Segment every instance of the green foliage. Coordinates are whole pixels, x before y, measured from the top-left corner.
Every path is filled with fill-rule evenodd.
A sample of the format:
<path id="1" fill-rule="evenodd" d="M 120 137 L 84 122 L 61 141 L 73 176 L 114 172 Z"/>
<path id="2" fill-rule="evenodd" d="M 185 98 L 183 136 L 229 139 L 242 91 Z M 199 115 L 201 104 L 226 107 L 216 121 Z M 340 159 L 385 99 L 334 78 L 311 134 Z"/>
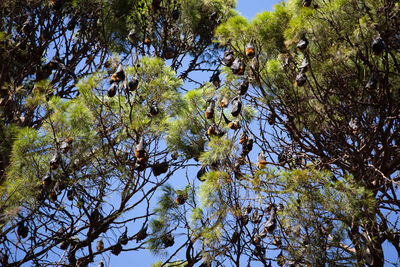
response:
<path id="1" fill-rule="evenodd" d="M 168 127 L 166 141 L 171 151 L 179 151 L 183 153 L 183 157 L 190 159 L 191 158 L 199 158 L 200 154 L 203 152 L 206 141 L 205 135 L 208 123 L 205 120 L 204 114 L 206 103 L 206 99 L 214 94 L 214 89 L 210 85 L 196 90 L 189 91 L 184 97 L 180 104 L 180 115 L 168 121 Z"/>
<path id="2" fill-rule="evenodd" d="M 182 209 L 180 205 L 186 205 L 185 203 L 181 204 L 177 203 L 177 199 L 180 195 L 184 198 L 186 203 L 193 205 L 194 197 L 194 193 L 193 189 L 191 185 L 187 185 L 183 190 L 176 190 L 170 185 L 166 185 L 161 188 L 162 194 L 158 201 L 156 208 L 154 209 L 155 217 L 151 221 L 150 225 L 153 233 L 153 237 L 149 239 L 148 244 L 151 251 L 155 253 L 166 253 L 163 251 L 164 245 L 162 241 L 162 238 L 165 234 L 178 229 L 181 228 L 185 229 L 188 225 L 187 219 L 181 209 Z"/>
<path id="3" fill-rule="evenodd" d="M 235 152 L 234 145 L 228 138 L 224 137 L 216 137 L 211 139 L 211 140 L 207 145 L 207 151 L 201 154 L 200 159 L 203 165 L 210 165 L 214 163 L 219 163 L 224 164 L 226 160 L 230 158 Z"/>

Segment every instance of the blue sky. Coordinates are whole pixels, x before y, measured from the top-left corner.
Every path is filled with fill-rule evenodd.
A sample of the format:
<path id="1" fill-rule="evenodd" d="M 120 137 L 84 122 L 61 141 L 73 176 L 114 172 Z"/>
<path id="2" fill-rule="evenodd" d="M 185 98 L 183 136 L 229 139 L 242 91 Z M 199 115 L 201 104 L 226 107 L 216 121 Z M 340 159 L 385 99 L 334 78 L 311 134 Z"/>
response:
<path id="1" fill-rule="evenodd" d="M 248 19 L 250 19 L 254 17 L 258 12 L 266 10 L 272 10 L 273 6 L 274 5 L 282 1 L 278 0 L 237 0 L 237 9 L 240 13 L 242 15 Z"/>

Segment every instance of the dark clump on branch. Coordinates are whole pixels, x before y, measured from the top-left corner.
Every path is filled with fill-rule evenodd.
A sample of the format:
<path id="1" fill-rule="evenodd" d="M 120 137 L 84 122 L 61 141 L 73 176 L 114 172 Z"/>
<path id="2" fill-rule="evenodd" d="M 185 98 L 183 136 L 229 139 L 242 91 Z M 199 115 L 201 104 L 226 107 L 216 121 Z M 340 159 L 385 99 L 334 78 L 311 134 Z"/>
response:
<path id="1" fill-rule="evenodd" d="M 215 102 L 214 100 L 210 100 L 209 102 L 209 106 L 207 108 L 205 112 L 205 118 L 208 119 L 213 119 L 214 117 L 215 112 L 214 111 L 215 106 Z"/>
<path id="2" fill-rule="evenodd" d="M 153 164 L 152 169 L 154 176 L 158 176 L 162 174 L 167 172 L 168 170 L 168 164 L 167 162 L 163 162 L 161 163 L 157 163 Z"/>
<path id="3" fill-rule="evenodd" d="M 164 243 L 165 248 L 173 246 L 175 241 L 174 240 L 173 236 L 169 233 L 164 235 L 161 238 L 163 245 Z"/>
<path id="4" fill-rule="evenodd" d="M 118 243 L 114 245 L 111 251 L 111 253 L 117 256 L 121 253 L 122 249 L 122 245 L 119 243 Z"/>
<path id="5" fill-rule="evenodd" d="M 137 89 L 139 84 L 139 80 L 138 76 L 135 76 L 129 81 L 128 86 L 129 91 L 135 91 Z"/>
<path id="6" fill-rule="evenodd" d="M 261 169 L 265 168 L 266 164 L 267 164 L 265 156 L 263 151 L 262 151 L 258 154 L 257 161 L 257 165 L 259 169 Z"/>
<path id="7" fill-rule="evenodd" d="M 111 98 L 115 96 L 117 91 L 118 86 L 117 85 L 115 82 L 113 83 L 112 83 L 107 92 L 107 96 Z"/>
<path id="8" fill-rule="evenodd" d="M 254 46 L 252 42 L 248 42 L 250 43 L 246 44 L 245 48 L 245 52 L 246 56 L 247 56 L 251 58 L 255 56 L 255 50 Z"/>
<path id="9" fill-rule="evenodd" d="M 127 235 L 127 227 L 125 230 L 118 239 L 118 243 L 120 243 L 122 245 L 127 245 L 129 240 L 129 239 Z"/>
<path id="10" fill-rule="evenodd" d="M 297 44 L 297 49 L 301 50 L 305 50 L 307 47 L 309 43 L 306 37 L 302 37 Z"/>
<path id="11" fill-rule="evenodd" d="M 113 83 L 118 83 L 125 80 L 125 73 L 121 64 L 120 64 L 117 69 L 115 73 L 114 72 L 111 78 L 110 77 L 110 81 L 111 85 Z"/>
<path id="12" fill-rule="evenodd" d="M 247 76 L 246 76 L 244 80 L 240 83 L 239 88 L 239 95 L 245 95 L 247 92 L 249 85 L 249 80 Z"/>
<path id="13" fill-rule="evenodd" d="M 53 170 L 59 169 L 58 168 L 61 162 L 61 155 L 57 152 L 56 152 L 52 159 L 50 161 L 50 168 Z"/>
<path id="14" fill-rule="evenodd" d="M 220 81 L 221 83 L 220 76 L 219 78 L 220 73 L 221 72 L 217 71 L 215 73 L 214 72 L 210 78 L 210 81 L 217 89 L 220 85 Z"/>
<path id="15" fill-rule="evenodd" d="M 310 7 L 310 6 L 312 2 L 312 0 L 302 0 L 302 6 L 305 7 Z"/>
<path id="16" fill-rule="evenodd" d="M 157 105 L 158 104 L 154 104 L 150 106 L 149 114 L 154 117 L 155 116 L 159 114 L 159 109 Z"/>
<path id="17" fill-rule="evenodd" d="M 236 58 L 230 67 L 232 71 L 233 74 L 239 75 L 243 75 L 245 71 L 245 64 L 238 58 Z"/>
<path id="18" fill-rule="evenodd" d="M 231 102 L 231 114 L 233 117 L 237 117 L 240 113 L 242 108 L 242 103 L 240 97 L 241 96 L 238 96 L 234 98 Z"/>
<path id="19" fill-rule="evenodd" d="M 104 245 L 102 237 L 101 239 L 97 241 L 96 247 L 97 251 L 102 251 L 104 249 Z"/>
<path id="20" fill-rule="evenodd" d="M 307 80 L 307 79 L 306 75 L 302 72 L 301 72 L 296 76 L 295 83 L 296 85 L 300 87 L 304 85 L 305 85 L 305 84 Z"/>
<path id="21" fill-rule="evenodd" d="M 136 242 L 139 242 L 147 238 L 148 234 L 147 235 L 147 230 L 148 226 L 147 225 L 145 226 L 135 235 L 136 239 Z"/>
<path id="22" fill-rule="evenodd" d="M 372 42 L 371 47 L 372 51 L 374 55 L 380 55 L 385 51 L 386 47 L 385 43 L 379 34 Z"/>
<path id="23" fill-rule="evenodd" d="M 235 60 L 235 58 L 233 52 L 230 50 L 225 50 L 223 59 L 222 59 L 221 63 L 226 66 L 230 68 Z"/>
<path id="24" fill-rule="evenodd" d="M 23 221 L 22 221 L 18 223 L 17 234 L 19 237 L 23 239 L 27 237 L 28 233 L 28 227 L 26 227 Z"/>
<path id="25" fill-rule="evenodd" d="M 229 128 L 233 130 L 236 130 L 240 128 L 241 126 L 240 121 L 238 120 L 231 121 L 227 118 L 223 112 L 222 111 L 222 115 L 224 119 L 224 120 L 228 127 Z"/>

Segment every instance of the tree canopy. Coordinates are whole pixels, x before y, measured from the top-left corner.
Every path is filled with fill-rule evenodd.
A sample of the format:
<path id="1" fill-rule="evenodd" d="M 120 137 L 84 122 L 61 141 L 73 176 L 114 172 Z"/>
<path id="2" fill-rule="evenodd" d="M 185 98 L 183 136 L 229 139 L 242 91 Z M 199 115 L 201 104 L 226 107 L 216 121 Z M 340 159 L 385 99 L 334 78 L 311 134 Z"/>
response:
<path id="1" fill-rule="evenodd" d="M 226 0 L 178 1 L 147 0 L 127 1 L 52 1 L 5 1 L 1 4 L 2 24 L 0 31 L 1 51 L 0 131 L 1 135 L 1 215 L 0 246 L 3 266 L 17 266 L 22 264 L 80 266 L 101 260 L 98 266 L 111 265 L 110 254 L 148 249 L 163 258 L 153 266 L 321 266 L 376 266 L 397 265 L 400 251 L 400 231 L 398 223 L 399 141 L 400 98 L 399 87 L 400 7 L 397 0 L 289 0 L 276 5 L 273 11 L 262 11 L 249 22 L 233 10 L 235 2 Z M 196 75 L 200 71 L 208 77 Z"/>

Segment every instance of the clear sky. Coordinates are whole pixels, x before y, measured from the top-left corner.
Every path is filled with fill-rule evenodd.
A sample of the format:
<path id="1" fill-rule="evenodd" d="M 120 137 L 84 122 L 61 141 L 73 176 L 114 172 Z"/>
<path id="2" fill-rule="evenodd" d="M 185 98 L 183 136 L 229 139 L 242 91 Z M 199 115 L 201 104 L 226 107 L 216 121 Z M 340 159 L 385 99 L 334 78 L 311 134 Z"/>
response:
<path id="1" fill-rule="evenodd" d="M 136 252 L 134 251 L 132 252 L 122 252 L 118 257 L 111 255 L 111 258 L 105 257 L 105 266 L 110 267 L 129 267 L 133 266 L 148 267 L 152 265 L 150 264 L 157 262 L 160 258 L 146 251 L 140 251 Z M 237 9 L 240 13 L 243 16 L 250 20 L 258 13 L 262 11 L 268 11 L 272 10 L 274 4 L 275 5 L 283 0 L 237 0 Z M 95 262 L 89 265 L 91 267 L 96 267 L 100 258 L 96 256 Z M 134 232 L 128 229 L 129 235 L 134 234 Z"/>
<path id="2" fill-rule="evenodd" d="M 272 10 L 273 6 L 274 5 L 280 2 L 282 2 L 282 0 L 237 0 L 237 9 L 240 13 L 242 15 L 248 19 L 250 19 L 254 17 L 258 12 L 266 10 Z"/>

